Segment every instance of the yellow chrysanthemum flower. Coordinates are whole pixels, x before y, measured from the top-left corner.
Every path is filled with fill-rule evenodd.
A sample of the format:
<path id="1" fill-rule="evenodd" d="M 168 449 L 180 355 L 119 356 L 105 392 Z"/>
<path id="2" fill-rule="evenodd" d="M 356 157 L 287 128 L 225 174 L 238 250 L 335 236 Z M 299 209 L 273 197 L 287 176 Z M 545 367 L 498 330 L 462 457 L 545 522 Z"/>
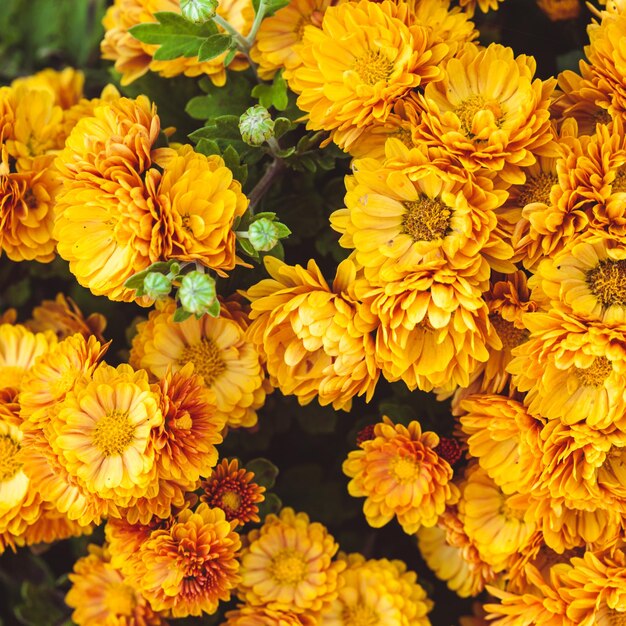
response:
<path id="1" fill-rule="evenodd" d="M 514 495 L 507 497 L 486 472 L 479 465 L 473 465 L 467 472 L 458 505 L 465 531 L 476 547 L 482 559 L 493 567 L 494 571 L 498 572 L 507 568 L 509 558 L 528 543 L 535 530 L 535 522 L 524 520 L 525 510 L 519 506 L 521 501 Z"/>
<path id="2" fill-rule="evenodd" d="M 57 344 L 56 337 L 52 332 L 38 333 L 33 333 L 23 326 L 18 324 L 1 324 L 0 329 L 0 388 L 9 387 L 18 388 L 24 375 L 34 364 L 37 358 L 49 351 Z"/>
<path id="3" fill-rule="evenodd" d="M 257 410 L 263 406 L 267 390 L 258 352 L 252 342 L 246 339 L 243 328 L 235 321 L 224 317 L 214 318 L 206 315 L 199 319 L 192 317 L 182 322 L 173 322 L 173 316 L 176 304 L 170 300 L 159 303 L 156 310 L 150 313 L 148 321 L 138 325 L 138 333 L 134 340 L 131 355 L 131 363 L 147 369 L 157 377 L 163 377 L 169 368 L 176 372 L 189 362 L 194 364 L 194 372 L 202 377 L 206 386 L 213 392 L 215 408 L 229 426 L 236 427 L 242 426 L 249 427 L 257 423 Z"/>
<path id="4" fill-rule="evenodd" d="M 244 605 L 240 605 L 237 610 L 227 612 L 225 616 L 227 620 L 220 626 L 318 626 L 317 617 L 304 614 L 298 614 L 291 611 L 278 611 L 270 609 L 266 607 L 257 607 Z"/>
<path id="5" fill-rule="evenodd" d="M 354 176 L 346 178 L 346 207 L 331 214 L 331 226 L 342 234 L 340 245 L 354 250 L 354 258 L 364 269 L 365 276 L 371 283 L 382 284 L 401 278 L 408 272 L 418 271 L 423 264 L 434 258 L 444 258 L 453 267 L 468 267 L 479 255 L 490 256 L 490 252 L 504 260 L 511 257 L 512 249 L 505 245 L 495 247 L 492 238 L 497 222 L 494 210 L 499 204 L 498 196 L 489 192 L 489 179 L 484 179 L 463 183 L 455 180 L 429 162 L 425 154 L 421 174 L 410 179 L 407 174 L 390 169 L 374 159 L 358 159 L 353 165 Z"/>
<path id="6" fill-rule="evenodd" d="M 142 370 L 135 372 L 127 365 L 120 365 L 117 369 L 102 363 L 94 373 L 94 379 L 76 387 L 67 394 L 54 420 L 54 429 L 57 435 L 51 445 L 70 475 L 80 482 L 88 491 L 121 506 L 128 506 L 134 497 L 142 497 L 156 478 L 155 453 L 152 432 L 163 425 L 163 416 L 158 405 L 158 398 L 150 389 L 147 373 Z"/>
<path id="7" fill-rule="evenodd" d="M 431 44 L 428 31 L 422 27 L 410 28 L 395 16 L 396 6 L 387 0 L 379 4 L 363 0 L 357 3 L 346 3 L 328 8 L 324 14 L 321 29 L 314 26 L 305 27 L 302 43 L 297 50 L 303 63 L 287 76 L 290 88 L 300 94 L 297 106 L 308 114 L 307 128 L 317 130 L 329 130 L 336 144 L 349 151 L 351 145 L 368 125 L 384 122 L 391 112 L 394 102 L 416 87 L 441 78 L 441 71 L 438 64 L 448 51 L 447 45 L 442 43 Z"/>
<path id="8" fill-rule="evenodd" d="M 102 58 L 115 61 L 115 69 L 122 74 L 121 85 L 126 86 L 150 70 L 158 72 L 165 77 L 172 77 L 182 74 L 193 77 L 207 75 L 216 86 L 223 86 L 226 81 L 226 73 L 224 65 L 225 53 L 205 62 L 199 62 L 197 57 L 185 57 L 164 61 L 159 61 L 152 58 L 158 46 L 143 43 L 134 38 L 129 32 L 130 27 L 143 23 L 157 22 L 154 13 L 162 11 L 180 13 L 180 0 L 115 0 L 114 4 L 109 7 L 103 19 L 103 25 L 106 31 L 101 46 Z M 254 10 L 251 2 L 247 0 L 230 0 L 225 2 L 220 2 L 218 13 L 244 35 L 250 30 L 254 17 Z M 248 66 L 248 61 L 241 55 L 237 55 L 228 67 L 233 70 L 245 70 Z"/>
<path id="9" fill-rule="evenodd" d="M 513 399 L 502 396 L 486 395 L 472 395 L 462 401 L 459 408 L 464 412 L 459 421 L 463 432 L 468 436 L 467 443 L 471 455 L 477 458 L 480 465 L 501 489 L 506 494 L 529 491 L 532 487 L 532 481 L 539 469 L 538 451 L 544 422 L 531 416 L 523 404 Z"/>
<path id="10" fill-rule="evenodd" d="M 602 322 L 581 320 L 558 309 L 552 309 L 549 313 L 539 312 L 529 313 L 524 316 L 524 324 L 530 332 L 529 340 L 514 350 L 514 357 L 508 367 L 514 385 L 520 392 L 527 392 L 525 402 L 531 414 L 539 414 L 549 419 L 559 419 L 569 424 L 585 422 L 593 428 L 626 428 L 626 394 L 624 390 L 626 382 L 626 352 L 622 347 L 626 331 L 626 325 L 621 324 L 608 327 Z"/>
<path id="11" fill-rule="evenodd" d="M 317 396 L 321 405 L 332 404 L 335 409 L 349 410 L 354 396 L 365 395 L 367 402 L 372 397 L 379 375 L 375 360 L 374 340 L 370 333 L 375 328 L 372 323 L 361 316 L 360 307 L 352 291 L 356 271 L 353 263 L 346 261 L 340 263 L 331 289 L 313 259 L 306 266 L 290 266 L 273 257 L 264 257 L 265 266 L 272 278 L 263 280 L 248 289 L 246 296 L 251 302 L 251 324 L 246 335 L 257 347 L 264 360 L 272 385 L 279 388 L 284 395 L 294 394 L 303 406 Z"/>
<path id="12" fill-rule="evenodd" d="M 448 507 L 440 517 L 437 525 L 429 528 L 425 527 L 420 528 L 417 533 L 418 546 L 423 559 L 439 579 L 445 581 L 448 587 L 462 597 L 476 596 L 484 590 L 485 586 L 496 579 L 496 574 L 491 566 L 483 560 L 474 543 L 464 530 L 462 521 L 455 507 Z"/>
<path id="13" fill-rule="evenodd" d="M 72 620 L 79 626 L 166 626 L 167 622 L 157 613 L 137 590 L 125 582 L 121 573 L 111 565 L 108 548 L 103 548 L 90 544 L 88 555 L 79 559 L 74 565 L 73 572 L 68 575 L 72 586 L 65 597 L 65 602 L 73 609 Z"/>
<path id="14" fill-rule="evenodd" d="M 360 626 L 364 624 L 371 626 L 431 626 L 427 615 L 434 604 L 428 599 L 424 590 L 417 582 L 417 575 L 413 572 L 407 571 L 406 564 L 399 560 L 373 559 L 366 560 L 360 553 L 340 556 L 348 565 L 340 575 L 340 587 L 338 597 L 318 614 L 317 618 L 319 626 Z"/>
<path id="15" fill-rule="evenodd" d="M 271 80 L 277 72 L 282 69 L 292 71 L 301 65 L 301 60 L 297 50 L 299 44 L 302 40 L 305 27 L 310 24 L 318 28 L 321 26 L 324 13 L 328 7 L 335 3 L 331 0 L 294 0 L 263 20 L 250 52 L 250 57 L 258 66 L 257 70 L 260 77 L 265 80 Z"/>
<path id="16" fill-rule="evenodd" d="M 154 530 L 139 549 L 138 558 L 132 561 L 132 571 L 127 572 L 126 580 L 146 598 L 155 611 L 168 611 L 174 617 L 198 616 L 203 613 L 214 614 L 220 601 L 229 601 L 232 590 L 239 581 L 237 553 L 241 546 L 240 538 L 234 530 L 237 522 L 228 522 L 220 509 L 212 509 L 202 502 L 194 512 L 188 509 L 182 511 L 168 529 Z"/>
<path id="17" fill-rule="evenodd" d="M 510 183 L 524 183 L 521 167 L 532 165 L 539 154 L 552 155 L 553 149 L 548 107 L 556 82 L 553 78 L 547 80 L 533 79 L 536 64 L 533 58 L 523 55 L 515 57 L 512 49 L 495 43 L 482 50 L 469 42 L 460 54 L 446 63 L 444 80 L 426 86 L 424 94 L 416 96 L 423 110 L 422 123 L 417 129 L 414 138 L 444 149 L 453 161 L 459 163 L 466 169 L 473 172 L 483 168 L 497 172 L 502 179 Z"/>
<path id="18" fill-rule="evenodd" d="M 236 235 L 231 229 L 235 220 L 243 215 L 249 202 L 241 190 L 241 184 L 235 180 L 221 157 L 214 155 L 208 157 L 195 152 L 190 146 L 182 146 L 177 155 L 168 161 L 158 189 L 158 203 L 171 217 L 172 222 L 171 249 L 168 256 L 184 261 L 198 261 L 224 275 L 224 270 L 232 270 L 238 260 L 235 254 Z"/>
<path id="19" fill-rule="evenodd" d="M 79 103 L 83 96 L 83 90 L 85 79 L 83 72 L 70 67 L 68 67 L 60 71 L 58 71 L 48 68 L 40 71 L 32 75 L 18 78 L 11 83 L 11 87 L 25 87 L 31 89 L 40 89 L 49 91 L 53 96 L 55 104 L 66 110 Z"/>
<path id="20" fill-rule="evenodd" d="M 422 526 L 434 526 L 447 505 L 456 503 L 459 495 L 458 489 L 451 481 L 453 472 L 448 462 L 438 456 L 434 449 L 439 443 L 439 437 L 433 432 L 422 432 L 419 422 L 413 420 L 407 428 L 401 424 L 393 424 L 389 418 L 383 416 L 383 421 L 374 426 L 374 439 L 364 441 L 360 444 L 361 450 L 351 451 L 343 465 L 343 472 L 352 479 L 348 485 L 348 492 L 355 497 L 366 497 L 363 508 L 368 523 L 375 528 L 385 525 L 395 516 L 406 533 L 413 534 Z"/>
<path id="21" fill-rule="evenodd" d="M 104 342 L 103 333 L 106 327 L 107 321 L 104 315 L 97 313 L 93 313 L 85 317 L 74 301 L 60 292 L 54 300 L 45 300 L 38 306 L 33 309 L 32 318 L 26 322 L 25 326 L 33 332 L 43 332 L 49 330 L 55 332 L 59 341 L 80 332 L 86 339 L 93 335 L 99 342 Z"/>
<path id="22" fill-rule="evenodd" d="M 339 546 L 323 525 L 317 522 L 311 523 L 306 513 L 296 513 L 290 508 L 284 508 L 278 516 L 271 514 L 267 516 L 262 527 L 248 534 L 246 545 L 241 555 L 241 580 L 237 592 L 240 598 L 250 605 L 263 606 L 272 610 L 301 613 L 314 613 L 320 611 L 338 596 L 338 575 L 347 567 L 344 561 L 331 561 Z"/>
<path id="23" fill-rule="evenodd" d="M 576 18 L 580 15 L 581 8 L 581 4 L 579 0 L 537 0 L 537 5 L 544 14 L 553 22 L 577 19 Z"/>

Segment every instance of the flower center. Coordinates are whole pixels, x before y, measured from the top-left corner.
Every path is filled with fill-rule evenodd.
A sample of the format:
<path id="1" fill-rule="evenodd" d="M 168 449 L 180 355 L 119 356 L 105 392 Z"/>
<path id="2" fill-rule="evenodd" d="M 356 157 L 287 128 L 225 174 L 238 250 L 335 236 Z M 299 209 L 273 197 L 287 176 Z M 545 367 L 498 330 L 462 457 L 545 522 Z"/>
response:
<path id="1" fill-rule="evenodd" d="M 354 606 L 346 607 L 343 611 L 343 624 L 346 626 L 377 626 L 379 623 L 379 618 L 377 613 L 371 608 L 361 604 Z"/>
<path id="2" fill-rule="evenodd" d="M 587 282 L 592 293 L 605 308 L 614 305 L 626 305 L 626 260 L 617 260 L 607 259 L 599 262 L 595 268 L 587 272 Z"/>
<path id="3" fill-rule="evenodd" d="M 357 73 L 363 82 L 369 85 L 374 85 L 379 82 L 388 80 L 393 69 L 393 65 L 387 57 L 379 50 L 375 51 L 369 49 L 364 55 L 356 59 L 354 63 L 353 68 Z"/>
<path id="4" fill-rule="evenodd" d="M 401 483 L 413 481 L 419 474 L 420 469 L 418 463 L 412 458 L 404 456 L 397 456 L 392 463 L 392 468 L 395 478 Z"/>
<path id="5" fill-rule="evenodd" d="M 240 494 L 234 491 L 227 491 L 221 496 L 221 501 L 224 507 L 228 508 L 230 511 L 234 512 L 238 510 L 241 504 L 241 498 Z"/>
<path id="6" fill-rule="evenodd" d="M 503 499 L 499 510 L 500 514 L 508 520 L 516 520 L 520 521 L 524 519 L 524 510 L 519 508 L 512 508 L 508 503 L 508 499 Z"/>
<path id="7" fill-rule="evenodd" d="M 616 174 L 615 178 L 612 184 L 612 193 L 622 192 L 626 192 L 626 171 L 624 171 L 624 168 L 620 168 Z"/>
<path id="8" fill-rule="evenodd" d="M 581 368 L 575 368 L 575 372 L 578 379 L 583 386 L 601 387 L 606 379 L 612 373 L 612 364 L 606 357 L 602 356 L 603 357 L 596 357 L 590 367 L 585 369 Z"/>
<path id="9" fill-rule="evenodd" d="M 226 370 L 226 365 L 222 358 L 220 350 L 213 340 L 209 338 L 203 338 L 200 343 L 185 348 L 178 360 L 178 364 L 182 366 L 190 361 L 194 363 L 195 372 L 203 377 L 207 386 L 212 385 L 215 380 Z"/>
<path id="10" fill-rule="evenodd" d="M 403 204 L 407 211 L 403 218 L 403 232 L 412 237 L 415 242 L 422 241 L 429 241 L 441 240 L 447 233 L 449 226 L 451 214 L 451 209 L 445 205 L 438 199 L 432 199 L 424 196 L 416 201 L 404 202 Z"/>
<path id="11" fill-rule="evenodd" d="M 119 616 L 131 616 L 136 605 L 135 593 L 131 587 L 122 582 L 117 583 L 110 583 L 105 590 L 104 603 L 108 610 L 113 614 Z"/>
<path id="12" fill-rule="evenodd" d="M 412 134 L 410 129 L 405 128 L 401 128 L 395 132 L 392 136 L 400 140 L 406 147 L 411 148 L 415 145 L 412 138 Z"/>
<path id="13" fill-rule="evenodd" d="M 490 320 L 496 331 L 502 343 L 502 350 L 510 350 L 525 342 L 529 336 L 529 332 L 525 329 L 520 329 L 515 326 L 514 323 L 504 319 L 498 314 L 493 313 L 489 315 Z"/>
<path id="14" fill-rule="evenodd" d="M 545 172 L 541 172 L 535 176 L 527 176 L 526 182 L 520 189 L 518 201 L 519 206 L 523 207 L 531 203 L 542 203 L 547 204 L 549 201 L 550 193 L 552 186 L 558 182 L 556 174 Z"/>
<path id="15" fill-rule="evenodd" d="M 21 468 L 21 464 L 15 459 L 19 450 L 19 445 L 10 435 L 0 435 L 0 481 L 8 480 L 14 476 Z"/>
<path id="16" fill-rule="evenodd" d="M 597 618 L 597 622 L 596 622 L 598 626 L 626 626 L 626 612 L 620 612 L 614 609 L 607 608 L 603 611 L 601 611 Z"/>
<path id="17" fill-rule="evenodd" d="M 107 456 L 115 454 L 122 454 L 134 439 L 135 427 L 130 421 L 128 412 L 114 410 L 98 420 L 93 438 L 93 444 Z"/>
<path id="18" fill-rule="evenodd" d="M 470 137 L 474 135 L 473 128 L 473 122 L 477 113 L 481 111 L 490 111 L 493 115 L 495 124 L 499 129 L 503 120 L 503 113 L 499 102 L 495 100 L 488 100 L 479 94 L 475 94 L 461 102 L 453 111 L 460 120 L 462 130 Z"/>
<path id="19" fill-rule="evenodd" d="M 292 549 L 284 549 L 277 554 L 272 560 L 269 570 L 273 578 L 280 584 L 295 584 L 303 580 L 306 570 L 306 563 L 302 555 L 298 552 Z"/>

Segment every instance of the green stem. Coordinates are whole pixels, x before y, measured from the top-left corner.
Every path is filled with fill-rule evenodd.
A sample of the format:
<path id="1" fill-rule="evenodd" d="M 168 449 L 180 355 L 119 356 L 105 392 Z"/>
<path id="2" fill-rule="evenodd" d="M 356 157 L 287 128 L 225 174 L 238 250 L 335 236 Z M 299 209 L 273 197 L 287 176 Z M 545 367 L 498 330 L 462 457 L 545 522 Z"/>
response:
<path id="1" fill-rule="evenodd" d="M 226 31 L 234 38 L 237 43 L 238 48 L 247 56 L 249 51 L 250 46 L 246 38 L 241 35 L 233 26 L 220 15 L 216 14 L 213 18 L 214 22 L 220 26 Z"/>
<path id="2" fill-rule="evenodd" d="M 282 174 L 285 169 L 285 164 L 281 159 L 275 158 L 251 192 L 249 196 L 249 202 L 248 211 L 250 216 L 254 215 L 254 211 L 256 206 L 271 187 L 275 181 L 276 178 Z"/>
<path id="3" fill-rule="evenodd" d="M 267 7 L 265 0 L 260 0 L 258 9 L 255 15 L 255 18 L 251 29 L 248 35 L 245 39 L 249 48 L 253 45 L 254 42 L 262 21 L 265 15 Z"/>

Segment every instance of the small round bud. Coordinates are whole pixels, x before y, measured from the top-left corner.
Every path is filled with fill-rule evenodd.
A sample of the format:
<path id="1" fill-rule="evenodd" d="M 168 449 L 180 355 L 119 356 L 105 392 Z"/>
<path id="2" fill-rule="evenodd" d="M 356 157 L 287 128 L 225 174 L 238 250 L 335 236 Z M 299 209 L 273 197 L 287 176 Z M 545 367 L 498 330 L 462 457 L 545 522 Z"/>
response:
<path id="1" fill-rule="evenodd" d="M 276 224 L 271 220 L 267 218 L 260 218 L 250 224 L 248 231 L 248 239 L 256 251 L 268 251 L 276 246 L 280 238 Z"/>
<path id="2" fill-rule="evenodd" d="M 219 4 L 218 0 L 181 0 L 180 5 L 182 16 L 189 21 L 199 24 L 207 22 L 214 17 Z"/>
<path id="3" fill-rule="evenodd" d="M 239 122 L 239 128 L 242 138 L 247 145 L 259 146 L 274 136 L 274 122 L 266 108 L 260 105 L 255 105 L 246 110 L 241 116 Z"/>
<path id="4" fill-rule="evenodd" d="M 172 285 L 169 279 L 163 274 L 158 272 L 154 272 L 146 275 L 143 282 L 143 287 L 146 295 L 152 299 L 159 299 L 165 297 L 170 293 Z"/>
<path id="5" fill-rule="evenodd" d="M 183 277 L 181 284 L 178 290 L 178 295 L 181 305 L 187 311 L 199 315 L 207 313 L 210 308 L 216 301 L 216 293 L 215 282 L 213 278 L 207 274 L 197 271 L 191 271 Z"/>

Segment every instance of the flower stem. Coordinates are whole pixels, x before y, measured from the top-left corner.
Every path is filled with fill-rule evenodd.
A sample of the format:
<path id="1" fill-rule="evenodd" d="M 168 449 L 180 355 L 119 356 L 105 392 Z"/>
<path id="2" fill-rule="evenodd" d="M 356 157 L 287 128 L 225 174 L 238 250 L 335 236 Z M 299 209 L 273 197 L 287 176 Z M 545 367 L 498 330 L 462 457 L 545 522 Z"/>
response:
<path id="1" fill-rule="evenodd" d="M 285 165 L 282 159 L 275 158 L 251 192 L 249 196 L 249 205 L 248 210 L 250 215 L 254 215 L 254 211 L 256 206 L 261 200 L 266 193 L 267 193 L 277 177 L 282 174 L 286 166 Z"/>
<path id="2" fill-rule="evenodd" d="M 245 38 L 249 48 L 252 46 L 255 40 L 256 36 L 266 12 L 267 5 L 265 0 L 260 0 L 258 9 L 255 15 L 255 18 L 251 29 L 247 37 Z"/>
<path id="3" fill-rule="evenodd" d="M 214 22 L 220 26 L 234 38 L 237 43 L 237 47 L 247 56 L 249 51 L 250 46 L 246 38 L 241 35 L 231 24 L 218 14 L 213 17 Z"/>

